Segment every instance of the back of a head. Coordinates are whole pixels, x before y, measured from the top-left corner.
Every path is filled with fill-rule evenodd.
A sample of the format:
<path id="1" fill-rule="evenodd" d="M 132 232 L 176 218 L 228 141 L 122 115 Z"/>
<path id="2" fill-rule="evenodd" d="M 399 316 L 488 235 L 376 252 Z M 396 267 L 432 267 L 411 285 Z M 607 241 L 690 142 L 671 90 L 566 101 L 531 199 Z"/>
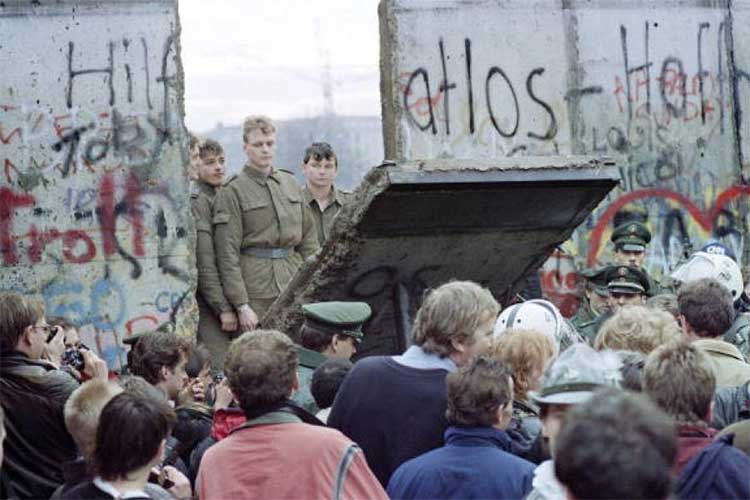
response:
<path id="1" fill-rule="evenodd" d="M 161 401 L 167 402 L 168 400 L 167 396 L 153 385 L 140 376 L 134 375 L 120 376 L 117 383 L 123 390 L 129 393 L 138 395 L 142 397 L 154 399 Z"/>
<path id="2" fill-rule="evenodd" d="M 597 393 L 587 402 L 572 409 L 566 416 L 557 440 L 555 462 L 555 474 L 574 498 L 591 499 L 619 498 L 638 499 L 664 499 L 669 495 L 671 482 L 670 472 L 676 453 L 676 440 L 674 427 L 668 416 L 642 395 L 612 390 L 605 390 Z"/>
<path id="3" fill-rule="evenodd" d="M 500 337 L 494 339 L 488 351 L 491 356 L 499 360 L 511 370 L 514 382 L 514 391 L 515 399 L 522 401 L 527 400 L 527 391 L 531 389 L 534 382 L 531 378 L 535 372 L 542 373 L 554 355 L 554 344 L 549 336 L 539 331 L 512 328 L 504 331 Z"/>
<path id="4" fill-rule="evenodd" d="M 477 331 L 482 324 L 496 317 L 500 308 L 490 291 L 473 282 L 465 281 L 453 281 L 442 285 L 428 293 L 416 315 L 412 332 L 414 344 L 421 346 L 424 351 L 446 357 L 453 352 L 452 340 L 472 344 Z"/>
<path id="5" fill-rule="evenodd" d="M 15 350 L 18 341 L 25 328 L 34 324 L 44 317 L 44 308 L 40 301 L 12 292 L 7 293 L 0 293 L 0 353 L 5 353 Z"/>
<path id="6" fill-rule="evenodd" d="M 682 285 L 678 292 L 678 304 L 680 313 L 696 335 L 700 337 L 716 338 L 722 336 L 731 326 L 734 320 L 735 314 L 731 296 L 727 289 L 716 280 L 709 278 L 704 278 Z"/>
<path id="7" fill-rule="evenodd" d="M 446 418 L 450 425 L 469 426 L 491 426 L 497 423 L 497 410 L 502 407 L 510 407 L 509 403 L 513 398 L 511 383 L 511 373 L 501 362 L 487 355 L 480 355 L 471 360 L 468 365 L 461 367 L 458 371 L 450 373 L 446 378 L 447 394 L 447 403 Z"/>
<path id="8" fill-rule="evenodd" d="M 141 337 L 133 347 L 129 361 L 130 373 L 142 377 L 150 383 L 156 385 L 161 381 L 161 368 L 166 367 L 171 369 L 175 367 L 183 357 L 189 355 L 189 343 L 173 332 L 157 330 Z"/>
<path id="9" fill-rule="evenodd" d="M 621 350 L 615 352 L 621 360 L 621 366 L 620 371 L 622 376 L 621 387 L 624 389 L 636 392 L 642 392 L 642 379 L 643 371 L 647 357 L 644 353 L 635 351 L 625 351 Z"/>
<path id="10" fill-rule="evenodd" d="M 90 460 L 94 450 L 97 431 L 101 412 L 105 405 L 114 397 L 124 390 L 112 382 L 97 379 L 93 379 L 86 382 L 76 389 L 67 400 L 64 407 L 64 414 L 65 426 L 73 438 L 79 450 L 86 460 Z"/>
<path id="11" fill-rule="evenodd" d="M 94 471 L 108 481 L 124 479 L 132 472 L 160 459 L 157 454 L 163 441 L 167 438 L 176 421 L 174 412 L 166 401 L 161 401 L 151 398 L 147 398 L 126 391 L 114 397 L 102 410 L 96 437 L 96 446 L 93 456 L 92 466 Z"/>
<path id="12" fill-rule="evenodd" d="M 600 350 L 604 349 L 637 351 L 648 354 L 657 347 L 666 343 L 679 340 L 682 335 L 678 324 L 673 316 L 666 312 L 642 306 L 623 306 L 601 326 L 594 342 L 595 349 Z"/>
<path id="13" fill-rule="evenodd" d="M 244 334 L 233 341 L 227 353 L 224 366 L 224 372 L 228 380 L 232 392 L 239 402 L 240 407 L 247 413 L 271 408 L 281 405 L 289 398 L 295 379 L 298 360 L 297 348 L 287 336 L 276 330 L 255 330 Z"/>
<path id="14" fill-rule="evenodd" d="M 705 425 L 716 386 L 716 381 L 710 360 L 698 347 L 682 342 L 678 342 L 659 347 L 650 354 L 645 365 L 643 375 L 643 390 L 655 403 L 672 417 L 678 424 Z"/>
<path id="15" fill-rule="evenodd" d="M 331 358 L 322 363 L 315 369 L 313 373 L 310 387 L 310 391 L 317 405 L 321 409 L 325 409 L 332 406 L 337 392 L 344 379 L 353 366 L 352 362 L 347 359 L 339 358 Z"/>

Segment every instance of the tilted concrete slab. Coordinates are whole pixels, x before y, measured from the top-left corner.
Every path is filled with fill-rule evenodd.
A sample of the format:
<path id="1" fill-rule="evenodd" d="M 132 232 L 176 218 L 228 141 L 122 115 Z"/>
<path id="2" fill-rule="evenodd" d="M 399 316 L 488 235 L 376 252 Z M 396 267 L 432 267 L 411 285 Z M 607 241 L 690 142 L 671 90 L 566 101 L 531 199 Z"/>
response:
<path id="1" fill-rule="evenodd" d="M 406 347 L 411 321 L 425 290 L 452 279 L 471 280 L 487 285 L 500 302 L 507 302 L 522 286 L 524 278 L 539 267 L 556 247 L 564 241 L 619 181 L 613 161 L 582 157 L 528 157 L 489 161 L 434 160 L 383 165 L 373 168 L 355 193 L 353 203 L 343 208 L 334 223 L 330 238 L 315 258 L 305 264 L 262 320 L 263 327 L 279 329 L 295 338 L 301 324 L 301 304 L 329 300 L 367 301 L 374 311 L 372 319 L 365 325 L 366 337 L 359 352 L 367 354 L 400 352 Z"/>

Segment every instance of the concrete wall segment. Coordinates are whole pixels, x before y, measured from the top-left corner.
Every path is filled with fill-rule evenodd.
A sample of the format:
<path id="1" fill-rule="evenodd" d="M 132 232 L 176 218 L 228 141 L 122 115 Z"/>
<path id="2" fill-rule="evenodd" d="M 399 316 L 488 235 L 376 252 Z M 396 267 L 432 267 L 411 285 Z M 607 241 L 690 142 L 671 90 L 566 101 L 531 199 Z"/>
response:
<path id="1" fill-rule="evenodd" d="M 193 223 L 190 215 L 183 116 L 183 76 L 180 58 L 177 1 L 131 2 L 103 1 L 3 2 L 0 8 L 0 60 L 4 69 L 0 93 L 0 289 L 36 294 L 44 300 L 48 315 L 66 316 L 82 327 L 84 342 L 99 351 L 113 368 L 121 364 L 121 339 L 171 320 L 182 331 L 193 331 L 195 320 L 193 292 L 195 288 Z"/>

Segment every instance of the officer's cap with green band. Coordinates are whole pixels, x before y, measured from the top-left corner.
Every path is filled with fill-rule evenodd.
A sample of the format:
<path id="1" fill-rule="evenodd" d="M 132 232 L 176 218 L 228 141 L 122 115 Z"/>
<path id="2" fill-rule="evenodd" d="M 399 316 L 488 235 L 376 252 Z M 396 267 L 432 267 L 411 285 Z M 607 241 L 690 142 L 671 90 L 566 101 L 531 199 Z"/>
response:
<path id="1" fill-rule="evenodd" d="M 303 305 L 302 309 L 306 326 L 325 333 L 347 335 L 359 340 L 363 338 L 362 326 L 370 317 L 372 313 L 370 306 L 363 302 L 321 302 Z"/>
<path id="2" fill-rule="evenodd" d="M 648 277 L 643 271 L 635 267 L 629 266 L 612 266 L 607 273 L 608 288 L 611 293 L 628 294 L 632 295 L 639 294 L 648 294 L 650 286 Z"/>
<path id="3" fill-rule="evenodd" d="M 561 354 L 546 371 L 543 377 L 541 390 L 528 392 L 531 399 L 540 404 L 580 404 L 586 402 L 596 390 L 606 387 L 618 387 L 621 379 L 620 369 L 621 363 L 620 358 L 612 351 L 596 351 L 588 345 L 583 343 L 578 343 L 572 345 Z"/>
<path id="4" fill-rule="evenodd" d="M 635 251 L 644 252 L 647 246 L 651 240 L 652 236 L 650 231 L 643 222 L 631 221 L 616 227 L 613 232 L 610 239 L 614 244 L 616 250 Z"/>

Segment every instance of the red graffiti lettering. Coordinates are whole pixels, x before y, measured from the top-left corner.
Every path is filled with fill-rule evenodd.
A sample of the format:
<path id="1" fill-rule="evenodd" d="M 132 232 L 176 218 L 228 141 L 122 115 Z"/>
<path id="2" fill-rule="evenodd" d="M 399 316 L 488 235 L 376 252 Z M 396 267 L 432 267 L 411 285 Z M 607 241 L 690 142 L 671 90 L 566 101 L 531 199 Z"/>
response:
<path id="1" fill-rule="evenodd" d="M 64 233 L 63 238 L 63 256 L 72 263 L 80 264 L 90 262 L 96 255 L 96 248 L 93 242 L 87 233 L 81 230 L 69 230 Z M 78 255 L 75 254 L 75 250 L 79 242 L 83 243 L 85 247 L 85 251 Z"/>
<path id="2" fill-rule="evenodd" d="M 7 187 L 0 187 L 0 251 L 3 256 L 3 261 L 5 265 L 15 265 L 18 261 L 13 233 L 13 221 L 16 208 L 32 206 L 35 202 L 35 198 L 28 194 L 16 194 Z"/>
<path id="3" fill-rule="evenodd" d="M 143 315 L 131 319 L 125 323 L 125 327 L 128 333 L 128 338 L 132 335 L 141 331 L 147 330 L 150 328 L 159 324 L 159 321 L 157 317 L 152 315 Z M 134 333 L 135 325 L 140 322 L 145 322 L 150 323 L 143 328 L 138 330 L 139 331 Z"/>

